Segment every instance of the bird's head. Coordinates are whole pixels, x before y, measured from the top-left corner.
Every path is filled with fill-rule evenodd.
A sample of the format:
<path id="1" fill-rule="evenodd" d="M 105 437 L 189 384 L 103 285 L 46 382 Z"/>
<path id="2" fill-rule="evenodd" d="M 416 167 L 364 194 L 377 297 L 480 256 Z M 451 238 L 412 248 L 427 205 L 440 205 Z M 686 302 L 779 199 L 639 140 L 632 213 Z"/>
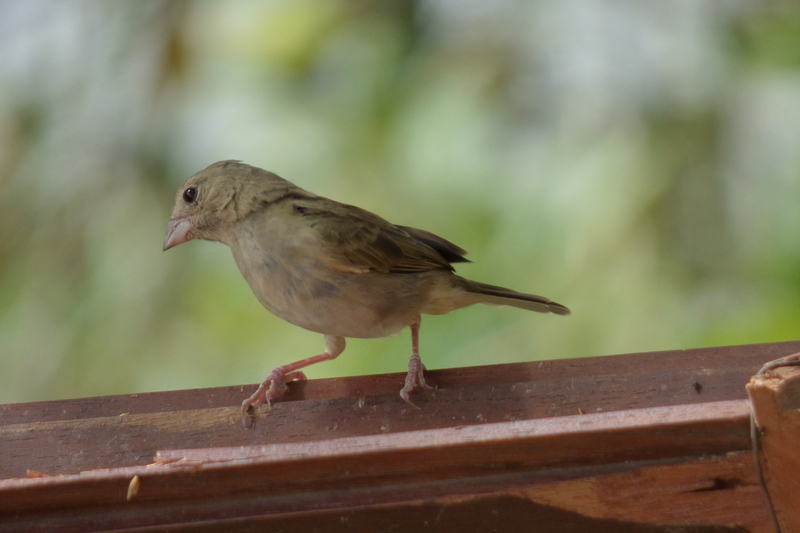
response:
<path id="1" fill-rule="evenodd" d="M 178 190 L 163 245 L 163 251 L 193 239 L 201 239 L 225 242 L 225 235 L 228 228 L 251 213 L 291 194 L 309 194 L 293 184 L 271 172 L 236 161 L 220 161 L 193 175 Z"/>

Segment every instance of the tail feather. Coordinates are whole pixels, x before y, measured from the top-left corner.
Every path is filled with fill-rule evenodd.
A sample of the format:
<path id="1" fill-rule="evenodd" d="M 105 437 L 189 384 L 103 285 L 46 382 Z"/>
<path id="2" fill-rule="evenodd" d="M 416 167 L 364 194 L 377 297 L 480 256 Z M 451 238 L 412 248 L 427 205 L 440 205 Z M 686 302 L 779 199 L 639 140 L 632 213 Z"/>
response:
<path id="1" fill-rule="evenodd" d="M 506 305 L 537 312 L 546 313 L 550 312 L 560 315 L 568 315 L 571 313 L 570 309 L 563 305 L 553 301 L 548 298 L 541 296 L 522 293 L 502 287 L 476 282 L 469 280 L 463 280 L 467 282 L 463 287 L 467 292 L 480 296 L 478 303 L 489 305 L 502 306 Z"/>

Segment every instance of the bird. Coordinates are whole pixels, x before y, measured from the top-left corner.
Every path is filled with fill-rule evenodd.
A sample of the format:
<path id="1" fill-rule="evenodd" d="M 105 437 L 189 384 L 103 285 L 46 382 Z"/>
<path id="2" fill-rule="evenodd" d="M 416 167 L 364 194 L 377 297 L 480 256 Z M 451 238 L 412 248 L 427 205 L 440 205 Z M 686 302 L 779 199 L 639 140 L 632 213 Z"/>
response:
<path id="1" fill-rule="evenodd" d="M 302 369 L 319 362 L 335 359 L 345 350 L 345 338 L 379 338 L 410 328 L 412 347 L 406 379 L 399 396 L 412 407 L 416 407 L 409 395 L 418 389 L 433 390 L 426 380 L 418 346 L 421 315 L 441 315 L 475 304 L 514 307 L 536 312 L 570 315 L 570 308 L 543 297 L 466 279 L 456 274 L 453 264 L 469 262 L 464 249 L 429 231 L 391 223 L 367 210 L 313 194 L 266 170 L 235 160 L 218 161 L 190 177 L 178 190 L 163 244 L 163 251 L 196 238 L 227 244 L 240 271 L 259 302 L 273 314 L 294 325 L 323 335 L 323 353 L 274 368 L 241 407 L 243 419 L 253 416 L 255 406 L 282 398 L 290 382 L 307 378 Z"/>

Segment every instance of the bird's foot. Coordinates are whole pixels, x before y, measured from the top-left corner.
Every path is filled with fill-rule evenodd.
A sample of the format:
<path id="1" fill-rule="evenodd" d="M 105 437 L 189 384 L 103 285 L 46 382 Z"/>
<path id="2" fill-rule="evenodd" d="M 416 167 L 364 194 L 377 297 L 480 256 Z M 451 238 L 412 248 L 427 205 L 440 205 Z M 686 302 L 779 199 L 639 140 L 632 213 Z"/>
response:
<path id="1" fill-rule="evenodd" d="M 425 367 L 422 363 L 418 354 L 413 354 L 409 362 L 409 370 L 405 382 L 405 386 L 401 389 L 400 394 L 401 398 L 409 405 L 417 409 L 421 409 L 411 401 L 409 395 L 413 391 L 418 389 L 431 390 L 435 388 L 426 382 L 424 377 Z"/>
<path id="2" fill-rule="evenodd" d="M 271 401 L 279 399 L 285 395 L 287 390 L 287 384 L 296 380 L 305 380 L 307 376 L 301 371 L 297 371 L 286 373 L 284 367 L 277 367 L 271 371 L 266 378 L 259 386 L 255 392 L 248 399 L 244 400 L 241 407 L 243 420 L 247 426 L 247 419 L 252 418 L 252 414 L 256 405 L 266 403 L 271 406 Z"/>

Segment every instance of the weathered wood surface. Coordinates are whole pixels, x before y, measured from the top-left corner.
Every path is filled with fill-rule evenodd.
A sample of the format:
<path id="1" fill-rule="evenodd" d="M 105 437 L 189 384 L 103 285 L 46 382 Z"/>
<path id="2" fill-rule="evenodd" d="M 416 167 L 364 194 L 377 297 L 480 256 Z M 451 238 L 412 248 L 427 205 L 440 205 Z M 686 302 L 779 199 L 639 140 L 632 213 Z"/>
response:
<path id="1" fill-rule="evenodd" d="M 800 365 L 773 368 L 764 374 L 754 376 L 747 387 L 752 403 L 758 431 L 760 461 L 772 504 L 782 533 L 800 532 L 800 454 L 798 445 L 800 441 Z M 797 364 L 797 357 L 793 357 L 793 364 Z"/>
<path id="2" fill-rule="evenodd" d="M 769 531 L 769 517 L 757 484 L 751 454 L 745 385 L 763 363 L 800 350 L 800 341 L 444 370 L 429 372 L 439 390 L 414 396 L 421 410 L 409 409 L 398 396 L 403 374 L 309 381 L 292 385 L 288 399 L 263 410 L 254 429 L 242 429 L 238 405 L 253 387 L 231 387 L 0 406 L 0 529 L 9 531 L 158 530 L 171 523 L 171 530 L 391 531 L 529 531 L 533 522 L 539 531 L 672 531 L 677 524 L 685 531 Z M 46 477 L 25 480 L 29 470 L 41 473 Z M 127 500 L 134 476 L 139 489 Z"/>

